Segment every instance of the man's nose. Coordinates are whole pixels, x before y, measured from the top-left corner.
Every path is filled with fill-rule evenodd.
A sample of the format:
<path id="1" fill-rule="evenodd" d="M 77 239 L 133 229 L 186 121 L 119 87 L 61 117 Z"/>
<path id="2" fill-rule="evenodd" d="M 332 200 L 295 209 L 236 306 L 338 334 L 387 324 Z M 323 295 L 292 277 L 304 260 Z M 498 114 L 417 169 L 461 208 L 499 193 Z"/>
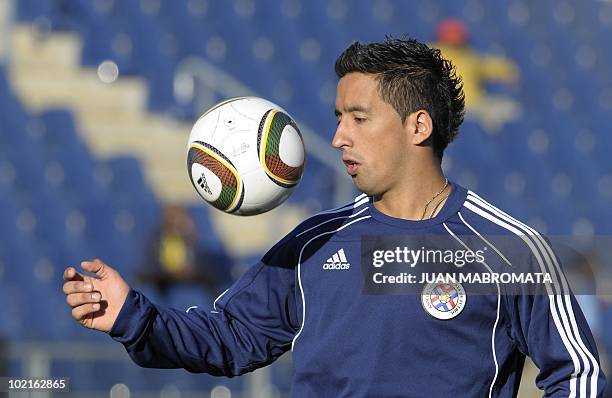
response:
<path id="1" fill-rule="evenodd" d="M 332 140 L 332 146 L 336 148 L 342 148 L 350 145 L 350 141 L 348 132 L 345 125 L 341 122 L 339 122 L 336 129 L 335 134 Z"/>

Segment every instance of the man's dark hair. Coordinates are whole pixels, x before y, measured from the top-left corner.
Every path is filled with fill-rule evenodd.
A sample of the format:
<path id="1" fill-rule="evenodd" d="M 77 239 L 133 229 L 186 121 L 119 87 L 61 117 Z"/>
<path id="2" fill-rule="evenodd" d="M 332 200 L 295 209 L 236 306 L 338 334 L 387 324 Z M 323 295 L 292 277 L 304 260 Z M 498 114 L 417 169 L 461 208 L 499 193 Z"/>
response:
<path id="1" fill-rule="evenodd" d="M 447 60 L 442 58 L 440 50 L 431 48 L 413 39 L 400 39 L 388 37 L 382 42 L 364 44 L 356 42 L 347 48 L 337 59 L 335 65 L 336 74 L 340 78 L 352 72 L 358 72 L 376 75 L 379 82 L 379 94 L 383 100 L 393 106 L 404 122 L 411 113 L 423 109 L 429 113 L 433 122 L 433 150 L 441 161 L 444 150 L 457 134 L 464 117 L 464 97 L 461 80 L 456 74 L 454 66 Z"/>

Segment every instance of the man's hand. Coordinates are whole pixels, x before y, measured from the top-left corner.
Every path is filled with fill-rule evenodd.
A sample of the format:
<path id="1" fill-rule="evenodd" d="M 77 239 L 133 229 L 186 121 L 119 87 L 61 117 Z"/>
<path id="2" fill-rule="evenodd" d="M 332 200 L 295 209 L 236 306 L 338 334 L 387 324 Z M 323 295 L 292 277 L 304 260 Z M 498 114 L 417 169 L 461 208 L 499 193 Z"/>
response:
<path id="1" fill-rule="evenodd" d="M 91 261 L 85 261 L 81 263 L 81 269 L 96 275 L 90 276 L 79 273 L 75 268 L 69 267 L 65 270 L 63 276 L 64 280 L 63 291 L 66 295 L 66 301 L 72 308 L 72 316 L 83 326 L 88 328 L 106 332 L 110 331 L 125 301 L 130 288 L 117 271 L 98 259 Z"/>

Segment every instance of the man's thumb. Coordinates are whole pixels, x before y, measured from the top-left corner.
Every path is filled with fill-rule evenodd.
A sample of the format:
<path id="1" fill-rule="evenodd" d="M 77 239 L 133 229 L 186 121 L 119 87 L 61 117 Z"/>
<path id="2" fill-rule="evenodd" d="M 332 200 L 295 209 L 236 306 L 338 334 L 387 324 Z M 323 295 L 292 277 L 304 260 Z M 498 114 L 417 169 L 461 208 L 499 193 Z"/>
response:
<path id="1" fill-rule="evenodd" d="M 86 271 L 95 274 L 99 278 L 103 278 L 108 275 L 109 271 L 112 271 L 112 268 L 104 263 L 104 262 L 98 259 L 86 261 L 81 262 L 81 267 Z"/>

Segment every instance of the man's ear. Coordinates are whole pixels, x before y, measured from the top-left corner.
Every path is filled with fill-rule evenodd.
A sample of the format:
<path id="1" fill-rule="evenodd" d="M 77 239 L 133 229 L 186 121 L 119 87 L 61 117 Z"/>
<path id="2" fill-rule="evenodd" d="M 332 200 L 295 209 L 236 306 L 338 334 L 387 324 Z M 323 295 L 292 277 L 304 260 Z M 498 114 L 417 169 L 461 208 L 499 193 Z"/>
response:
<path id="1" fill-rule="evenodd" d="M 431 117 L 427 111 L 423 110 L 419 110 L 412 113 L 408 118 L 410 119 L 408 125 L 410 129 L 411 138 L 414 145 L 422 145 L 432 136 L 433 130 L 433 122 Z"/>

